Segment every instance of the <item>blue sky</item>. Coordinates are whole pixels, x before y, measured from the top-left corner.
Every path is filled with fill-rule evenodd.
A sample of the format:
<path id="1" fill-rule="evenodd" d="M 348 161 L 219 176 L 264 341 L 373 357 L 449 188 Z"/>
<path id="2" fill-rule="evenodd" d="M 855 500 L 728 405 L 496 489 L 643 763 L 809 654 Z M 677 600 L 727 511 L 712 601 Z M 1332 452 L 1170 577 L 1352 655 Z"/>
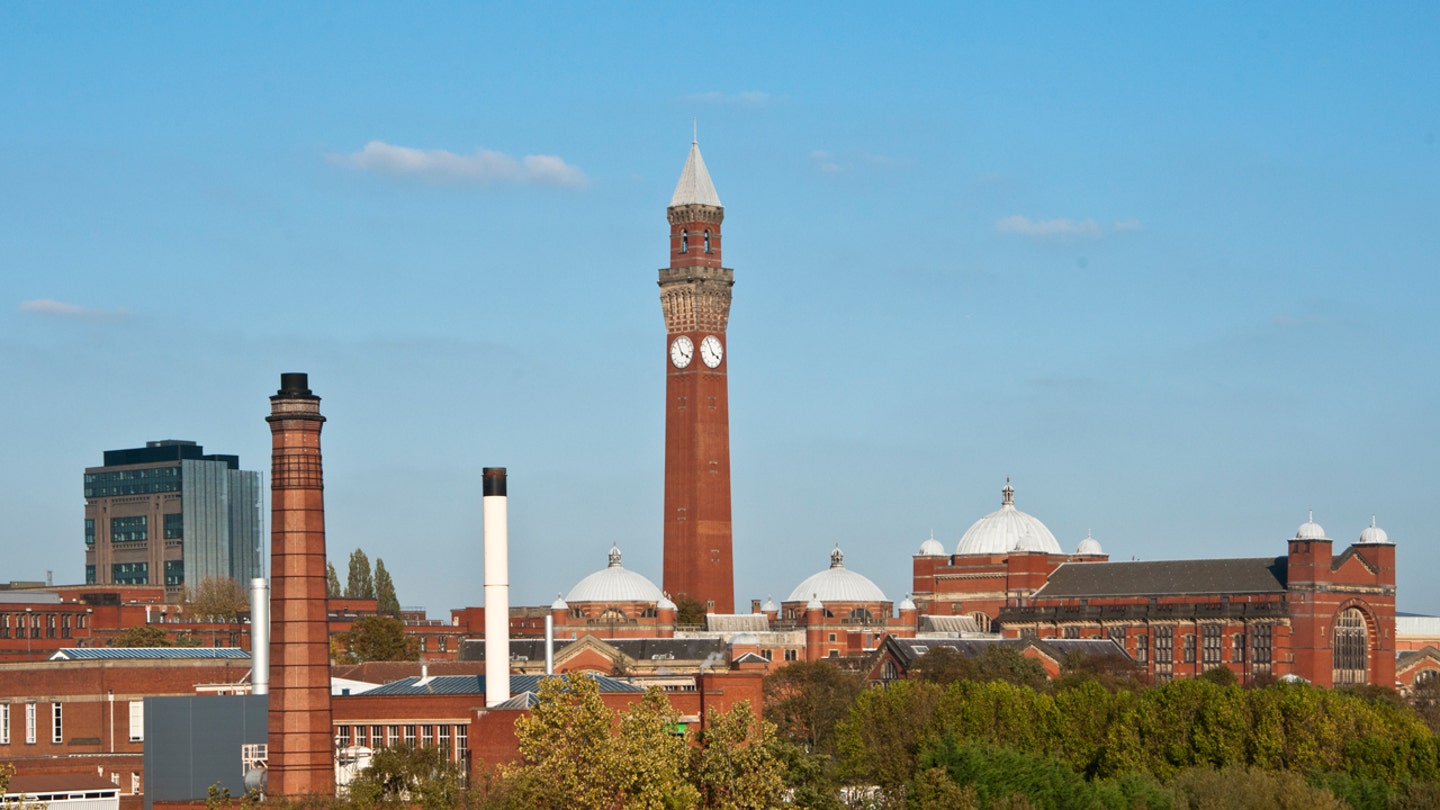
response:
<path id="1" fill-rule="evenodd" d="M 386 561 L 405 603 L 444 611 L 482 603 L 479 467 L 510 468 L 513 602 L 546 603 L 622 548 L 627 566 L 659 581 L 665 343 L 655 280 L 667 250 L 664 210 L 690 144 L 692 121 L 726 212 L 725 260 L 737 274 L 729 340 L 737 604 L 789 593 L 835 546 L 897 602 L 909 587 L 910 556 L 931 532 L 948 547 L 998 502 L 1008 475 L 1019 507 L 1044 521 L 1068 549 L 1091 531 L 1115 559 L 1278 555 L 1310 508 L 1342 549 L 1375 515 L 1399 546 L 1401 610 L 1440 613 L 1437 540 L 1440 254 L 1440 11 L 1432 4 L 1001 4 L 704 4 L 163 4 L 5 3 L 0 12 L 0 445 L 0 579 L 83 579 L 81 473 L 107 450 L 184 437 L 268 471 L 267 400 L 283 371 L 306 371 L 323 404 L 330 556 L 341 561 L 357 546 Z"/>

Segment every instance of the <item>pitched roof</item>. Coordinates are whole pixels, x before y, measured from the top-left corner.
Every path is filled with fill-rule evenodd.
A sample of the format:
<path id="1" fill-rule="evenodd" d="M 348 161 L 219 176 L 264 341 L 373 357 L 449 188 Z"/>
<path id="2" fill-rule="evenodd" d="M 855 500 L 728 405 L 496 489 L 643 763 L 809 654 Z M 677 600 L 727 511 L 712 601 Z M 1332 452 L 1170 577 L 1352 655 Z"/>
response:
<path id="1" fill-rule="evenodd" d="M 925 614 L 921 618 L 920 630 L 924 632 L 965 633 L 978 633 L 983 632 L 978 623 L 972 616 L 954 616 Z"/>
<path id="2" fill-rule="evenodd" d="M 1051 574 L 1046 584 L 1034 593 L 1034 598 L 1124 596 L 1149 596 L 1216 593 L 1282 593 L 1286 591 L 1287 557 L 1268 558 L 1210 559 L 1168 561 L 1063 563 Z"/>
<path id="3" fill-rule="evenodd" d="M 248 651 L 238 648 L 168 647 L 117 647 L 115 648 L 62 648 L 50 656 L 49 660 L 109 660 L 164 659 L 168 660 L 201 659 L 211 660 L 218 659 L 248 660 L 250 656 Z"/>
<path id="4" fill-rule="evenodd" d="M 715 190 L 696 142 L 692 142 L 692 146 L 671 200 L 670 207 L 692 204 L 699 204 L 718 207 L 722 205 Z"/>
<path id="5" fill-rule="evenodd" d="M 422 683 L 422 679 L 413 677 L 390 683 L 365 693 L 365 696 L 445 694 L 452 695 L 474 694 L 485 695 L 485 676 L 457 676 L 435 676 Z M 547 676 L 541 675 L 512 675 L 510 677 L 510 691 L 512 695 L 519 695 L 525 692 L 538 692 L 540 682 Z M 609 677 L 592 674 L 602 693 L 625 693 L 644 692 L 642 688 Z"/>
<path id="6" fill-rule="evenodd" d="M 979 657 L 992 646 L 1011 647 L 1022 649 L 1033 647 L 1041 650 L 1057 660 L 1062 660 L 1069 653 L 1076 652 L 1088 655 L 1125 655 L 1124 650 L 1109 639 L 993 638 L 965 638 L 937 637 L 899 638 L 891 636 L 886 638 L 885 643 L 902 665 L 908 668 L 916 658 L 937 647 L 947 647 L 966 657 Z"/>

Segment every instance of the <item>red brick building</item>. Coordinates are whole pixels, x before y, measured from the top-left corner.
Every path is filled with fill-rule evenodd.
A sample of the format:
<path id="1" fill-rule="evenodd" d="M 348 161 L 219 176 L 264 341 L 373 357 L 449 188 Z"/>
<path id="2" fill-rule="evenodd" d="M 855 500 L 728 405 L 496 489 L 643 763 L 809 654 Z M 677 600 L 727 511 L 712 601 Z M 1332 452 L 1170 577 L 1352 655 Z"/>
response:
<path id="1" fill-rule="evenodd" d="M 1396 670 L 1395 597 L 1395 548 L 1383 531 L 1372 525 L 1361 533 L 1360 540 L 1337 555 L 1320 525 L 1308 520 L 1289 542 L 1284 557 L 1110 563 L 1092 537 L 1082 541 L 1075 554 L 1064 554 L 1044 524 L 1014 508 L 1013 489 L 1006 483 L 1001 510 L 981 519 L 967 532 L 954 556 L 926 547 L 914 559 L 916 598 L 938 613 L 969 614 L 979 621 L 996 623 L 1006 637 L 1112 639 L 1156 678 L 1192 677 L 1218 665 L 1230 668 L 1243 681 L 1293 675 L 1322 686 L 1364 683 L 1394 686 Z"/>

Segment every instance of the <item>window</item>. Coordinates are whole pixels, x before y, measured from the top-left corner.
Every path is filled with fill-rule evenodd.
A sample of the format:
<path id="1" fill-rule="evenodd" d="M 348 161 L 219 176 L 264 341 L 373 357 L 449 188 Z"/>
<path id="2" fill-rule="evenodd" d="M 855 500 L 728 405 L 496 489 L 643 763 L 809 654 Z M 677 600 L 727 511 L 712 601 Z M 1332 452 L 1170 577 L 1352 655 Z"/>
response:
<path id="1" fill-rule="evenodd" d="M 0 703 L 0 744 L 6 745 L 10 744 L 10 703 Z"/>
<path id="2" fill-rule="evenodd" d="M 1204 625 L 1202 629 L 1202 662 L 1208 664 L 1218 664 L 1222 662 L 1222 627 L 1218 625 Z"/>
<path id="3" fill-rule="evenodd" d="M 1368 634 L 1364 615 L 1360 609 L 1352 607 L 1343 611 L 1335 620 L 1332 644 L 1334 685 L 1368 684 Z"/>
<path id="4" fill-rule="evenodd" d="M 797 651 L 793 649 L 786 649 L 784 652 L 784 660 L 787 662 L 793 662 L 797 660 Z"/>
<path id="5" fill-rule="evenodd" d="M 148 518 L 144 514 L 139 516 L 117 517 L 111 518 L 110 522 L 112 543 L 144 541 L 148 539 Z"/>
<path id="6" fill-rule="evenodd" d="M 88 518 L 84 520 L 84 537 L 85 545 L 94 547 L 95 542 L 95 523 L 94 519 Z"/>
<path id="7" fill-rule="evenodd" d="M 148 562 L 134 562 L 132 563 L 124 563 L 112 564 L 112 584 L 142 585 L 149 584 L 148 573 Z"/>
<path id="8" fill-rule="evenodd" d="M 85 584 L 89 585 L 92 584 L 96 584 L 96 566 L 92 564 L 87 564 L 85 567 Z"/>
<path id="9" fill-rule="evenodd" d="M 443 724 L 436 726 L 436 746 L 447 752 L 450 750 L 450 726 Z"/>
<path id="10" fill-rule="evenodd" d="M 1108 630 L 1108 635 L 1111 641 L 1115 643 L 1123 651 L 1126 645 L 1126 629 L 1122 627 L 1113 627 Z"/>
<path id="11" fill-rule="evenodd" d="M 144 705 L 143 700 L 130 700 L 129 705 L 128 726 L 130 742 L 142 742 L 144 738 Z"/>
<path id="12" fill-rule="evenodd" d="M 37 709 L 35 703 L 27 703 L 25 706 L 25 717 L 26 725 L 25 740 L 26 744 L 36 744 L 36 726 L 37 720 L 36 713 Z"/>
<path id="13" fill-rule="evenodd" d="M 72 615 L 67 613 L 62 615 L 61 630 L 61 637 L 67 639 L 72 637 Z"/>
<path id="14" fill-rule="evenodd" d="M 139 794 L 141 791 L 141 780 L 139 772 L 131 772 L 131 794 Z"/>
<path id="15" fill-rule="evenodd" d="M 712 252 L 711 247 L 711 235 L 708 229 L 704 231 L 704 252 L 708 254 Z"/>
<path id="16" fill-rule="evenodd" d="M 1244 633 L 1236 633 L 1233 638 L 1232 661 L 1236 663 L 1243 663 L 1246 659 L 1245 652 L 1246 642 Z"/>
<path id="17" fill-rule="evenodd" d="M 45 614 L 46 634 L 46 638 L 56 638 L 57 632 L 57 625 L 56 614 Z"/>
<path id="18" fill-rule="evenodd" d="M 1269 672 L 1272 659 L 1272 625 L 1258 625 L 1253 628 L 1251 635 L 1251 667 L 1253 672 L 1262 673 Z"/>
<path id="19" fill-rule="evenodd" d="M 420 725 L 420 743 L 422 747 L 429 747 L 433 744 L 434 726 L 427 724 Z"/>
<path id="20" fill-rule="evenodd" d="M 415 746 L 416 730 L 416 726 L 412 724 L 403 726 L 404 736 L 403 743 L 412 748 Z"/>
<path id="21" fill-rule="evenodd" d="M 773 650 L 769 649 L 764 649 L 760 653 L 763 658 L 768 661 L 773 661 Z"/>
<path id="22" fill-rule="evenodd" d="M 384 732 L 384 727 L 380 725 L 372 725 L 370 728 L 370 743 L 371 747 L 378 748 L 385 745 Z"/>
<path id="23" fill-rule="evenodd" d="M 337 744 L 339 748 L 344 749 L 350 747 L 351 743 L 350 732 L 349 726 L 339 726 L 337 729 Z"/>
<path id="24" fill-rule="evenodd" d="M 400 744 L 401 740 L 400 726 L 392 724 L 387 726 L 387 732 L 386 741 L 388 745 L 393 746 Z"/>
<path id="25" fill-rule="evenodd" d="M 688 253 L 688 231 L 683 228 L 681 232 L 680 249 L 679 253 Z"/>
<path id="26" fill-rule="evenodd" d="M 468 752 L 468 727 L 464 725 L 456 725 L 454 728 L 454 735 L 456 752 L 458 761 L 464 762 Z"/>
<path id="27" fill-rule="evenodd" d="M 0 614 L 0 638 L 9 638 L 11 634 L 11 621 L 10 614 Z"/>
<path id="28" fill-rule="evenodd" d="M 828 636 L 828 641 L 832 643 L 837 641 L 837 635 L 834 633 L 830 633 Z"/>
<path id="29" fill-rule="evenodd" d="M 1182 640 L 1182 654 L 1184 663 L 1194 663 L 1196 659 L 1195 656 L 1195 635 L 1188 633 L 1183 635 Z"/>
<path id="30" fill-rule="evenodd" d="M 183 514 L 179 513 L 163 514 L 163 535 L 164 539 L 183 539 Z"/>
<path id="31" fill-rule="evenodd" d="M 1142 664 L 1148 663 L 1149 659 L 1149 646 L 1148 635 L 1141 634 L 1136 637 L 1135 658 L 1136 662 Z"/>
<path id="32" fill-rule="evenodd" d="M 1080 639 L 1080 628 L 1072 625 L 1073 626 L 1066 626 L 1063 631 L 1063 637 L 1066 639 Z"/>
<path id="33" fill-rule="evenodd" d="M 183 585 L 185 581 L 184 572 L 184 559 L 177 560 L 168 560 L 164 561 L 164 573 L 165 585 Z"/>
<path id="34" fill-rule="evenodd" d="M 59 744 L 63 743 L 63 714 L 62 703 L 58 702 L 52 702 L 52 721 L 51 738 L 53 744 Z"/>
<path id="35" fill-rule="evenodd" d="M 1174 661 L 1173 640 L 1173 627 L 1160 627 L 1154 629 L 1154 673 L 1163 679 L 1168 677 L 1172 671 Z"/>

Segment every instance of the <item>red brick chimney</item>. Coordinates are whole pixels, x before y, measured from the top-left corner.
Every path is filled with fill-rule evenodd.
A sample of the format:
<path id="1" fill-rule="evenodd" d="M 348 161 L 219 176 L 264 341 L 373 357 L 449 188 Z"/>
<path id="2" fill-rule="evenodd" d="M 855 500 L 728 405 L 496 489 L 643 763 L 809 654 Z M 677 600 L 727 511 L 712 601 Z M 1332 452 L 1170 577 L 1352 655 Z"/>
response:
<path id="1" fill-rule="evenodd" d="M 284 373 L 278 393 L 271 397 L 272 413 L 266 418 L 272 430 L 272 601 L 271 677 L 268 722 L 268 794 L 280 796 L 334 795 L 334 777 L 326 588 L 326 561 L 320 433 L 325 420 L 319 411 L 319 398 L 309 391 L 306 373 Z"/>

